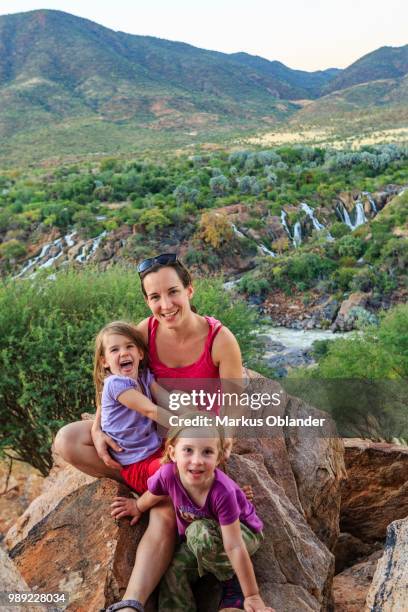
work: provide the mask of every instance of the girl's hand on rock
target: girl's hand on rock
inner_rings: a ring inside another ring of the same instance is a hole
[[[254,498],[254,493],[251,485],[247,484],[242,486],[242,490],[244,493],[248,501],[253,502]]]
[[[245,612],[276,612],[273,608],[266,606],[263,601],[259,594],[251,596],[245,598],[244,603],[244,608]]]
[[[113,502],[111,505],[112,510],[111,515],[113,518],[117,520],[124,517],[129,516],[133,517],[129,525],[134,525],[139,521],[142,516],[142,513],[139,509],[137,505],[137,501],[138,500],[124,497],[115,497]]]
[[[92,439],[97,453],[100,458],[104,463],[108,467],[116,469],[120,469],[122,466],[109,455],[108,448],[112,448],[115,452],[121,452],[123,449],[109,436],[100,430],[92,433]]]

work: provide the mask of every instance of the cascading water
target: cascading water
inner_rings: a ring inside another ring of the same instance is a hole
[[[338,202],[336,208],[341,219],[352,231],[361,225],[367,222],[364,212],[364,208],[363,203],[359,200],[356,204],[352,214],[355,214],[355,223],[352,222],[350,215],[348,211],[342,202]]]
[[[317,219],[314,214],[314,210],[305,202],[301,202],[303,203],[300,203],[300,208],[308,215],[311,220],[313,224],[313,227],[318,231],[320,231],[324,229],[324,227]]]
[[[300,221],[297,221],[294,226],[293,235],[293,243],[296,248],[301,245],[302,239],[302,230]]]

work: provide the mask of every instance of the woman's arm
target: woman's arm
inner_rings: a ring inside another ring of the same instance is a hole
[[[266,607],[260,595],[252,563],[241,534],[241,528],[238,518],[233,524],[220,526],[221,530],[224,548],[238,579],[245,598],[244,607],[245,611],[250,612],[259,612],[264,611],[273,612],[271,608]]]

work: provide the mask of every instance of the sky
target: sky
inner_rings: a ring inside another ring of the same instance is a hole
[[[189,43],[198,47],[229,53],[242,51],[271,60],[279,60],[291,68],[313,71],[332,67],[345,68],[362,56],[382,46],[400,46],[408,44],[408,1],[402,0],[164,0],[0,0],[0,15],[44,8],[60,10],[89,19],[114,30],[120,30],[131,34],[148,35]]]

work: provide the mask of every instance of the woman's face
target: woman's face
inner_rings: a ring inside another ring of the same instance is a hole
[[[184,287],[176,271],[171,267],[163,267],[157,271],[146,275],[143,282],[146,294],[146,301],[156,319],[167,327],[172,328],[178,327],[191,313],[190,302],[194,292],[192,286]]]

